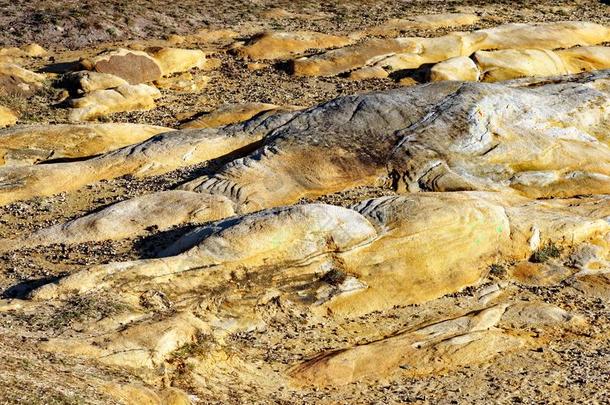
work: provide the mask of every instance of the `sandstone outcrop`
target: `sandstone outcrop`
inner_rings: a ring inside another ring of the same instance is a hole
[[[196,49],[186,49],[166,47],[152,47],[145,51],[137,50],[120,49],[104,52],[92,58],[82,60],[81,63],[85,69],[96,72],[114,75],[125,80],[130,84],[146,83],[161,79],[164,76],[169,76],[175,73],[184,72],[194,68],[202,69],[213,63],[207,57],[206,52]]]
[[[531,25],[525,24],[508,24],[497,27],[475,31],[470,33],[454,32],[441,37],[423,38],[370,39],[360,43],[306,58],[294,59],[293,70],[296,75],[319,76],[332,76],[367,65],[380,66],[391,70],[414,69],[428,63],[436,63],[453,57],[468,56],[479,50],[512,49],[526,49],[530,48],[545,49],[569,48],[575,46],[587,46],[601,44],[610,38],[610,29],[601,25],[583,22],[560,22]]]
[[[293,369],[292,376],[297,384],[333,385],[342,385],[367,378],[378,378],[404,368],[410,376],[450,370],[454,368],[484,362],[503,352],[514,350],[523,346],[525,339],[508,334],[495,327],[502,317],[507,305],[497,305],[452,319],[444,320],[412,330],[399,333],[394,336],[378,341],[354,347],[321,354],[317,357]]]
[[[146,52],[123,49],[105,52],[90,59],[86,59],[80,62],[87,70],[91,70],[96,72],[110,74],[121,78],[132,84],[144,83],[153,81],[162,77],[162,69],[158,62]]]
[[[93,120],[97,118],[118,112],[153,109],[156,105],[154,101],[162,96],[159,90],[154,87],[144,84],[131,85],[127,84],[112,89],[96,90],[81,97],[69,100],[72,108],[69,117],[72,122]]]
[[[0,131],[0,166],[7,165],[13,166],[34,164],[52,160],[63,159],[67,160],[91,157],[129,145],[143,141],[159,133],[173,131],[169,128],[149,125],[112,123],[102,123],[104,124],[72,125],[36,125],[22,126],[6,129]]]
[[[302,32],[268,32],[260,34],[251,39],[249,44],[237,49],[237,53],[242,56],[254,60],[262,60],[285,59],[301,54],[310,49],[324,49],[342,47],[354,42],[351,38],[312,32]]]
[[[177,225],[209,221],[233,216],[234,212],[232,203],[224,197],[183,191],[165,191],[135,198],[120,202],[99,211],[71,221],[67,223],[43,229],[32,234],[26,239],[21,240],[5,241],[4,250],[9,246],[15,247],[47,245],[57,243],[78,243],[135,237],[143,234],[148,228],[153,227],[162,231]]]
[[[522,77],[553,76],[578,73],[588,71],[610,69],[610,47],[595,46],[597,47],[579,47],[557,51],[533,49],[490,51],[480,51],[475,53],[474,57],[481,72],[482,81],[492,82]]]
[[[344,97],[307,110],[258,117],[237,126],[172,134],[84,162],[48,165],[43,169],[33,168],[0,168],[0,182],[4,185],[0,195],[2,203],[38,195],[47,195],[67,190],[65,179],[71,173],[79,172],[79,179],[70,182],[70,190],[95,181],[131,173],[140,176],[157,174],[220,156],[263,139],[264,144],[250,154],[227,163],[212,175],[191,181],[183,189],[224,195],[250,210],[290,204],[303,197],[313,197],[379,181],[390,181],[397,191],[436,191],[481,190],[514,192],[530,197],[567,197],[583,194],[607,193],[610,186],[608,168],[609,150],[605,134],[608,124],[606,114],[608,99],[607,72],[534,85],[527,81],[503,84],[445,82],[365,95]],[[221,141],[209,150],[209,142],[213,139]]]
[[[399,19],[392,19],[378,26],[367,29],[363,33],[372,35],[394,37],[399,36],[402,32],[410,30],[432,30],[447,27],[457,27],[473,25],[481,19],[475,14],[462,13],[449,13],[445,14],[429,14],[417,16],[411,18]]]
[[[46,77],[44,75],[33,72],[13,63],[0,63],[0,74],[9,76],[13,76],[27,83],[35,83],[43,81]]]
[[[457,56],[438,63],[433,66],[430,71],[430,81],[443,81],[447,80],[460,81],[479,81],[481,73],[478,66],[471,58],[464,56]]]
[[[389,74],[386,70],[381,67],[377,66],[366,66],[368,67],[363,67],[350,72],[349,79],[354,80],[359,80],[379,78],[385,78],[389,76]]]
[[[37,165],[8,168],[0,168],[0,182],[7,186],[13,184],[10,188],[13,192],[0,199],[5,203],[38,195],[51,195],[62,190],[74,190],[85,185],[104,179],[110,179],[129,174],[136,176],[147,176],[164,173],[186,166],[217,158],[258,142],[268,133],[290,119],[290,114],[265,120],[255,119],[233,128],[222,130],[211,129],[198,131],[192,130],[177,131],[158,135],[144,142],[130,146],[81,162],[54,163],[41,166]]]
[[[332,76],[358,68],[366,65],[373,64],[389,55],[398,54],[409,52],[414,53],[418,51],[420,47],[416,42],[409,38],[397,38],[395,39],[367,39],[360,43],[329,51],[322,54],[309,57],[298,58],[293,60],[291,69],[294,74],[304,76]]]
[[[15,112],[8,108],[3,106],[0,106],[0,128],[2,128],[15,125],[18,119],[18,116]]]
[[[9,4],[5,14],[4,43],[21,46],[0,49],[0,127],[0,161],[0,403],[61,403],[181,405],[203,403],[512,403],[610,403],[607,385],[610,289],[610,17],[596,0],[560,4],[549,1],[515,6],[491,2],[436,4],[443,14],[422,15],[422,2],[307,2],[273,5],[268,2],[203,2],[199,4],[120,2],[107,9],[80,4],[29,13]],[[596,22],[558,21],[568,15]],[[22,45],[35,40],[49,49]],[[103,123],[68,123],[99,118]]]
[[[37,58],[45,56],[48,52],[44,48],[38,44],[34,43],[25,45],[20,48],[14,47],[8,48],[4,48],[0,49],[0,59],[11,58],[17,58],[30,57]]]
[[[65,74],[62,78],[62,84],[70,89],[76,90],[77,92],[86,93],[92,92],[98,90],[102,90],[114,88],[130,84],[124,79],[109,73],[101,73],[93,71],[78,71],[76,72],[72,72]]]
[[[242,104],[229,104],[223,105],[208,113],[206,113],[195,119],[187,122],[180,127],[182,128],[210,128],[219,127],[247,120],[260,113],[280,109],[277,105],[265,103],[246,103]]]
[[[293,301],[314,315],[341,320],[410,303],[425,302],[475,283],[495,260],[527,257],[535,248],[529,243],[536,228],[543,243],[549,239],[572,247],[589,241],[609,255],[608,244],[603,242],[610,230],[606,220],[610,207],[597,197],[546,202],[496,193],[456,192],[452,193],[424,193],[367,200],[350,209],[321,204],[306,204],[272,209],[218,221],[186,233],[163,252],[161,258],[92,266],[33,291],[24,307],[102,291],[113,294],[130,309],[116,319],[93,323],[86,329],[96,333],[85,339],[54,338],[41,344],[45,350],[95,358],[104,363],[139,369],[153,369],[168,362],[179,347],[193,343],[199,334],[215,335],[260,327],[262,320],[252,313],[252,304],[272,297]],[[498,294],[489,299],[501,301],[465,314],[431,320],[367,343],[322,353],[285,371],[295,385],[338,385],[390,376],[400,369],[412,376],[424,375],[488,361],[498,354],[533,345],[532,337],[517,331],[531,326],[542,328],[569,321],[582,326],[582,320],[557,307],[507,302]],[[36,234],[37,241],[72,241],[109,232],[121,237],[151,222],[149,213],[155,212],[164,227],[169,207],[155,199],[140,198]],[[237,293],[238,284],[222,305],[205,304],[208,309],[201,314],[199,301],[183,300],[195,291],[202,297],[218,294],[237,273],[248,279],[248,298]],[[144,315],[155,308],[167,307],[179,302],[167,316],[157,318]],[[115,225],[132,217],[138,224],[117,232]],[[142,207],[145,201],[153,202],[153,212]],[[177,191],[170,197],[182,201]],[[506,325],[498,327],[506,314]],[[506,331],[509,324],[518,332]]]
[[[22,48],[21,48],[24,54],[29,57],[33,57],[38,58],[46,56],[49,53],[43,47],[38,44],[34,43],[23,46]]]
[[[149,49],[148,52],[156,61],[160,67],[163,76],[168,76],[173,74],[187,71],[194,68],[203,69],[208,65],[207,55],[204,51],[196,49],[191,49],[169,48],[157,48]]]
[[[41,83],[45,80],[45,76],[26,69],[14,63],[8,62],[0,62],[0,94],[3,94],[11,96],[29,96],[41,88],[42,84]]]
[[[320,277],[329,272],[339,272],[350,276],[330,289],[321,285],[312,291],[301,291],[301,299],[328,309],[337,316],[353,316],[402,304],[425,302],[475,283],[483,276],[488,266],[500,257],[507,259],[525,259],[537,248],[529,243],[535,231],[542,242],[575,245],[587,242],[598,243],[607,255],[609,247],[602,242],[610,231],[610,225],[604,220],[610,213],[610,207],[603,205],[604,199],[592,198],[580,201],[576,199],[548,203],[494,193],[456,192],[452,193],[423,193],[411,196],[385,197],[365,201],[350,209],[318,204],[300,205],[271,209],[232,219],[221,220],[187,233],[160,253],[164,258],[105,265],[90,268],[63,279],[57,285],[48,285],[36,291],[34,297],[40,300],[66,297],[75,291],[83,293],[93,289],[106,288],[131,294],[136,290],[167,288],[167,294],[177,294],[200,283],[210,288],[236,268],[247,268],[256,273],[278,268],[287,274],[275,276],[275,287],[289,282],[293,271]],[[50,243],[72,243],[136,235],[156,221],[164,228],[185,222],[206,221],[233,215],[232,205],[227,198],[175,191],[155,194],[119,203],[91,215],[37,232],[25,243],[32,246]],[[190,272],[205,268],[209,273]],[[120,222],[130,225],[118,230]]]

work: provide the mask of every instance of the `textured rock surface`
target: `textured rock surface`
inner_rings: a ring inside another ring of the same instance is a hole
[[[597,255],[607,256],[610,252],[606,239],[610,233],[610,224],[606,221],[610,208],[603,198],[546,202],[494,193],[457,192],[453,193],[425,193],[401,197],[383,197],[362,202],[351,209],[319,204],[308,204],[284,207],[218,221],[188,232],[162,252],[162,258],[93,266],[32,291],[30,304],[68,298],[72,295],[108,291],[132,308],[116,320],[89,325],[97,334],[81,339],[56,338],[41,344],[45,350],[94,358],[107,364],[150,370],[170,360],[173,352],[195,340],[198,333],[217,335],[260,327],[262,320],[249,311],[247,301],[260,303],[272,298],[290,300],[317,316],[331,315],[334,320],[349,319],[376,311],[389,311],[396,306],[427,301],[476,283],[495,260],[526,258],[531,252],[531,229],[540,229],[541,241],[552,240],[570,247],[586,242],[597,244]],[[410,376],[426,375],[492,360],[498,354],[534,345],[532,337],[523,332],[529,327],[543,328],[569,322],[582,327],[584,321],[562,309],[549,305],[528,305],[502,300],[498,286],[481,291],[480,296],[499,303],[456,316],[428,321],[367,343],[320,353],[312,359],[286,369],[285,377],[297,385],[340,385],[394,375],[402,368]],[[35,234],[33,241],[76,241],[110,231],[116,236],[133,233],[150,222],[150,214],[159,215],[159,224],[168,225],[159,197],[121,202],[112,208]],[[238,272],[248,279],[248,299],[235,292],[226,296],[232,303],[199,314],[197,303],[182,302],[178,311],[162,319],[146,318],[141,312],[179,301],[193,292],[213,294]],[[139,224],[115,233],[116,224],[130,217]],[[506,312],[512,331],[497,327]],[[154,203],[153,212],[143,206],[146,200]],[[123,326],[123,319],[139,320]],[[107,331],[100,340],[100,330]]]
[[[125,49],[105,52],[90,59],[86,59],[81,62],[86,69],[102,73],[111,74],[119,77],[131,84],[135,84],[149,82],[158,79],[162,76],[162,69],[158,62],[151,56],[145,52]]]
[[[245,104],[234,104],[224,105],[209,113],[205,113],[199,117],[186,123],[181,126],[183,128],[210,128],[219,127],[247,120],[263,112],[272,111],[281,108],[275,104],[259,103],[247,103]]]
[[[492,82],[523,77],[550,76],[572,74],[586,71],[601,70],[610,68],[610,47],[599,47],[579,47],[556,51],[532,49],[493,51],[489,52],[481,51],[475,53],[474,57],[481,71],[482,79],[488,82]]]
[[[41,82],[45,79],[44,75],[39,74],[26,69],[14,63],[0,61],[0,94],[11,96],[29,96],[41,88]]]
[[[63,83],[69,88],[79,90],[85,93],[91,92],[97,90],[102,90],[114,88],[128,84],[127,80],[109,73],[103,73],[91,71],[79,71],[77,72],[72,72],[65,75],[62,79]]]
[[[313,197],[379,181],[391,181],[396,190],[405,191],[505,190],[532,197],[571,196],[582,194],[607,193],[610,186],[608,163],[610,152],[606,138],[608,91],[606,73],[535,86],[517,83],[510,85],[448,82],[366,95],[341,98],[308,110],[258,118],[240,125],[217,130],[204,130],[194,137],[191,133],[173,134],[81,163],[57,164],[40,168],[0,169],[0,178],[4,187],[0,192],[0,201],[5,203],[37,195],[47,195],[67,190],[66,175],[79,172],[79,179],[70,182],[69,190],[93,181],[120,176],[129,173],[141,176],[157,174],[226,154],[265,137],[264,145],[247,156],[229,162],[212,175],[185,184],[184,189],[222,194],[251,210],[293,203],[302,197]],[[225,138],[212,149],[208,149],[211,141]]]
[[[118,2],[63,4],[33,2],[27,5],[6,4],[0,59],[7,73],[0,77],[0,104],[19,115],[19,127],[0,130],[0,403],[172,404],[277,402],[282,403],[608,403],[610,275],[609,123],[610,69],[605,72],[610,15],[599,1],[518,3],[434,3],[435,15],[422,15],[426,2],[216,2]],[[84,113],[113,112],[114,123],[69,125],[69,98],[82,96],[99,104]],[[163,92],[154,109],[125,111],[120,88]],[[333,73],[326,77],[289,75],[298,64]],[[171,131],[188,121],[203,128]],[[569,16],[598,23],[560,22]],[[81,47],[70,42],[77,24]],[[48,49],[25,45],[36,40]]]
[[[383,340],[363,345],[322,354],[293,370],[292,374],[298,384],[335,385],[347,384],[364,378],[381,377],[400,368],[406,369],[409,374],[414,375],[450,370],[458,367],[484,362],[503,352],[513,350],[524,345],[524,339],[506,333],[494,327],[500,320],[506,306],[498,305],[456,318],[442,321],[410,331],[403,332]]]
[[[457,56],[436,64],[430,69],[430,81],[443,81],[447,80],[458,81],[478,81],[480,77],[480,73],[479,68],[475,62],[470,58],[465,56]]]
[[[44,80],[46,76],[33,72],[13,63],[0,63],[0,74],[9,76],[13,76],[27,83],[36,83]]]
[[[0,128],[15,125],[18,119],[18,117],[16,113],[8,108],[3,106],[0,106]]]
[[[161,93],[154,87],[143,84],[131,85],[127,84],[112,89],[102,90],[96,90],[81,97],[70,100],[70,104],[73,109],[70,113],[70,120],[74,122],[93,120],[100,117],[119,112],[151,109],[155,107],[155,99],[161,97]]]
[[[392,19],[378,26],[369,29],[364,32],[369,34],[383,36],[399,36],[402,32],[410,30],[431,30],[446,27],[457,27],[473,25],[479,21],[480,17],[474,14],[462,13],[449,13],[447,14],[437,14],[421,15],[406,19]]]
[[[207,58],[206,53],[200,50],[192,49],[166,48],[162,48],[158,49],[153,49],[149,50],[150,55],[152,55],[159,65],[163,76],[168,76],[173,74],[190,70],[190,69],[197,68],[201,69],[206,67],[208,61]]]
[[[0,131],[0,165],[25,165],[60,159],[74,159],[91,157],[142,141],[162,132],[168,132],[173,129],[157,126],[133,124],[107,123],[105,124],[55,125],[21,126]]]
[[[165,258],[138,262],[111,264],[92,268],[63,279],[56,285],[48,285],[35,292],[35,299],[62,298],[76,290],[82,293],[103,287],[131,294],[134,287],[129,281],[137,279],[138,289],[159,288],[164,284],[175,294],[200,282],[210,286],[214,278],[238,268],[249,268],[258,273],[280,268],[319,272],[340,271],[354,277],[349,294],[341,295],[341,291],[316,291],[316,295],[300,294],[301,299],[329,308],[336,315],[351,316],[390,308],[394,305],[424,302],[474,283],[484,275],[485,268],[500,256],[517,260],[527,258],[533,251],[529,241],[535,228],[542,241],[571,244],[602,240],[610,231],[610,225],[604,219],[610,212],[605,199],[571,200],[548,204],[494,193],[427,193],[406,197],[384,197],[365,201],[352,209],[313,204],[272,209],[232,219],[223,220],[187,233],[161,253]],[[94,214],[35,233],[26,244],[35,245],[116,238],[138,233],[156,220],[161,228],[199,219],[207,220],[234,214],[227,199],[184,192],[183,206],[179,206],[180,192],[168,192],[120,203]],[[213,268],[215,274],[182,278],[176,275],[202,268]],[[117,223],[130,223],[129,228],[117,229]],[[281,275],[274,280],[281,286]],[[170,216],[170,205],[175,215]]]
[[[255,60],[287,59],[293,56],[298,55],[310,49],[323,49],[341,47],[349,44],[354,41],[346,37],[342,37],[312,32],[270,32],[257,35],[251,40],[249,44],[237,49],[239,55]]]
[[[417,43],[409,38],[398,38],[394,39],[368,39],[360,43],[342,48],[326,52],[320,55],[295,59],[292,63],[292,70],[294,74],[306,76],[329,76],[339,74],[356,68],[375,63],[379,60],[384,58],[388,55],[397,54],[408,52],[417,52],[419,48]]]
[[[401,38],[381,40],[374,39],[307,58],[296,59],[293,63],[294,73],[298,75],[312,75],[331,76],[366,65],[372,64],[394,70],[405,69],[415,69],[427,63],[434,63],[458,56],[468,56],[479,50],[498,49],[520,49],[535,48],[546,49],[567,48],[578,45],[597,45],[610,39],[610,29],[596,24],[581,22],[561,22],[535,25],[521,24],[511,24],[467,33],[457,32],[434,38]]]
[[[158,135],[142,143],[130,146],[81,162],[55,163],[42,166],[33,166],[10,168],[0,168],[0,178],[3,185],[13,191],[5,193],[1,200],[5,203],[25,198],[30,198],[34,195],[51,195],[64,190],[73,190],[96,181],[124,176],[128,174],[134,176],[149,176],[168,172],[180,168],[220,157],[258,142],[271,131],[290,119],[291,115],[283,115],[266,120],[256,119],[238,126],[221,130],[213,129],[195,131],[187,130]]]
[[[67,223],[44,229],[29,235],[27,239],[4,241],[0,242],[0,246],[4,248],[20,246],[36,246],[60,243],[78,243],[139,236],[148,228],[155,227],[160,230],[166,230],[175,225],[202,222],[229,217],[234,214],[233,205],[229,200],[221,196],[213,196],[183,191],[167,191],[152,194],[117,203],[98,212],[90,214]]]
[[[33,57],[37,58],[47,55],[47,51],[41,46],[35,43],[31,43],[23,46],[20,48],[15,47],[5,48],[0,48],[0,59],[9,59],[29,57]]]

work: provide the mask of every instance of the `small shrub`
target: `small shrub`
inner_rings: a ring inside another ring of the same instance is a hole
[[[530,258],[530,262],[537,263],[544,263],[552,258],[558,258],[561,254],[561,249],[551,241],[550,241],[533,253]]]
[[[496,277],[501,278],[505,276],[507,272],[506,268],[502,265],[498,264],[493,264],[490,266],[489,273],[490,275]]]

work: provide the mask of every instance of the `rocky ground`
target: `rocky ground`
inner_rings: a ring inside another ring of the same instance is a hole
[[[0,45],[0,184],[0,403],[46,404],[327,403],[610,403],[610,7],[602,1],[487,1],[331,2],[274,0],[245,2],[185,1],[169,3],[129,1],[1,2]]]

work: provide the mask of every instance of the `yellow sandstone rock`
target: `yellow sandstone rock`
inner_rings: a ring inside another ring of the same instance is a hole
[[[93,289],[104,288],[130,295],[150,289],[161,289],[174,296],[200,285],[210,288],[222,284],[226,274],[241,268],[260,275],[264,283],[264,273],[276,268],[286,269],[274,277],[273,288],[284,288],[296,274],[304,277],[339,271],[345,275],[340,284],[332,284],[330,289],[318,289],[319,284],[304,284],[298,296],[317,302],[310,310],[342,317],[351,317],[400,305],[425,302],[476,283],[497,259],[522,259],[532,253],[527,234],[517,232],[539,226],[544,241],[552,240],[567,247],[609,235],[610,225],[604,219],[610,211],[610,207],[598,208],[604,199],[573,200],[558,201],[553,204],[495,193],[454,192],[450,193],[428,193],[368,200],[349,209],[321,204],[298,205],[268,210],[218,222],[186,234],[162,253],[163,258],[94,266],[36,290],[34,299],[61,299],[75,292],[84,293]],[[87,240],[89,226],[78,226],[106,219],[110,232],[100,229],[98,234],[119,235],[112,229],[120,218],[109,210],[40,232],[39,242],[44,244],[44,232],[55,241]],[[132,214],[145,218],[151,211],[135,203],[116,203],[114,213],[124,211],[122,207],[132,207]],[[195,269],[207,269],[203,273]]]
[[[43,47],[35,43],[25,45],[22,49],[25,54],[26,55],[30,57],[43,57],[47,55],[48,53]]]
[[[524,345],[526,340],[516,336],[512,336],[495,327],[503,315],[507,305],[497,305],[452,319],[444,320],[400,333],[394,336],[370,343],[320,354],[313,359],[295,367],[291,371],[293,382],[298,385],[314,384],[319,386],[334,385],[344,385],[367,378],[377,379],[405,369],[406,375],[420,375],[449,370],[486,361],[503,352],[514,350]]]
[[[556,51],[537,49],[514,49],[495,51],[480,51],[475,53],[474,57],[481,71],[483,81],[492,82],[523,77],[539,77],[572,74],[587,71],[606,69],[610,68],[610,47],[593,46],[595,47],[579,47]]]
[[[160,67],[163,76],[168,76],[175,73],[184,72],[194,68],[202,69],[207,65],[207,55],[204,51],[196,49],[164,48],[160,49],[153,49],[149,50],[149,54],[155,59]]]
[[[157,60],[147,53],[142,51],[121,49],[110,51],[106,51],[92,58],[83,60],[81,62],[85,69],[103,73],[111,74],[119,77],[131,84],[135,84],[149,82],[158,79],[163,75],[161,66]]]
[[[171,44],[174,45],[178,45],[184,43],[186,40],[187,39],[183,36],[175,34],[172,34],[167,37],[167,41]]]
[[[74,189],[93,181],[125,175],[150,176],[227,154],[250,144],[240,157],[229,156],[227,163],[214,171],[182,185],[182,189],[223,195],[239,204],[245,212],[294,203],[303,197],[311,198],[360,186],[387,182],[398,192],[479,190],[508,192],[535,198],[607,193],[610,188],[609,148],[607,142],[608,119],[606,114],[608,99],[607,73],[601,72],[531,86],[529,81],[506,84],[445,82],[339,98],[313,108],[295,112],[260,114],[245,122],[221,128],[181,131],[82,162],[60,163],[36,167],[0,168],[0,203]],[[79,173],[78,179],[69,173]]]
[[[120,123],[103,123],[101,124],[73,125],[39,125],[21,126],[0,131],[0,165],[24,165],[33,164],[55,159],[69,159],[90,157],[114,150],[125,146],[143,141],[159,133],[173,131],[169,128],[149,125]]]
[[[294,73],[298,75],[321,76],[331,76],[363,66],[372,64],[393,70],[417,68],[426,63],[436,63],[453,57],[469,56],[476,51],[502,49],[548,49],[567,48],[579,45],[586,46],[602,43],[610,39],[610,29],[601,25],[585,22],[558,22],[532,25],[526,24],[508,24],[497,27],[465,33],[457,32],[434,38],[401,38],[380,40],[374,39],[307,58],[303,58],[292,61]]]
[[[165,230],[177,225],[205,222],[230,217],[234,215],[233,203],[225,197],[176,190],[154,193],[123,201],[99,211],[60,225],[43,229],[30,235],[27,239],[4,241],[0,241],[1,248],[45,245],[56,243],[78,243],[129,238],[144,234],[149,227],[154,226],[160,230]]]
[[[247,103],[243,104],[226,104],[221,106],[216,109],[182,125],[181,128],[210,128],[219,127],[230,124],[247,120],[262,112],[276,110],[280,108],[280,107],[273,104],[261,103]]]
[[[13,111],[6,107],[2,106],[0,106],[0,128],[6,127],[10,126],[15,125],[18,119],[18,115]]]
[[[252,39],[250,43],[238,49],[238,54],[249,59],[258,60],[286,59],[293,56],[298,55],[309,49],[324,49],[340,47],[350,44],[354,40],[344,37],[313,32],[301,31],[299,32],[271,32],[260,34]]]
[[[496,259],[509,260],[526,256],[531,248],[528,237],[520,232],[538,225],[543,240],[555,240],[567,247],[610,234],[610,226],[605,219],[610,210],[603,197],[551,201],[538,201],[500,193],[454,192],[450,193],[427,193],[367,200],[350,209],[322,204],[306,204],[277,208],[215,222],[187,233],[161,254],[161,258],[92,266],[34,290],[29,305],[91,292],[110,292],[140,310],[127,310],[126,315],[139,320],[129,324],[95,323],[89,326],[97,333],[86,339],[52,339],[41,346],[48,350],[95,358],[108,364],[147,369],[158,367],[178,348],[195,340],[198,334],[211,334],[216,329],[231,328],[221,322],[221,308],[195,316],[199,300],[160,318],[141,316],[151,290],[162,300],[182,301],[194,291],[203,294],[225,288],[228,280],[238,272],[248,275],[248,302],[230,306],[230,317],[241,319],[240,328],[255,328],[247,303],[264,300],[270,291],[305,306],[315,315],[344,319],[415,302],[424,302],[475,283]],[[498,304],[469,313],[429,322],[372,342],[325,353],[292,369],[290,373],[295,384],[338,385],[369,378],[390,376],[400,366],[409,375],[423,375],[485,361],[504,351],[516,349],[528,343],[528,339],[496,328],[507,309],[508,304]],[[517,319],[539,326],[567,321],[574,317],[564,311],[551,307],[535,309],[520,305],[509,313],[509,322],[515,322],[515,313],[523,313]],[[75,220],[64,229],[80,232]],[[151,214],[144,209],[138,214],[142,219]],[[99,229],[117,227],[110,221]],[[606,243],[603,256],[610,253]]]
[[[464,56],[459,56],[457,57],[451,58],[436,64],[431,68],[430,75],[430,81],[437,81],[452,80],[455,81],[478,81],[480,77],[480,72],[478,67],[471,58]]]
[[[63,76],[64,83],[68,86],[86,93],[92,92],[96,90],[103,90],[130,84],[127,81],[119,77],[109,73],[101,73],[93,71],[79,71],[68,73]]]
[[[456,27],[472,25],[478,22],[481,19],[477,15],[464,13],[449,13],[445,14],[433,14],[416,16],[411,18],[399,19],[392,19],[379,26],[370,28],[364,31],[364,34],[380,36],[399,36],[402,31],[415,30],[433,30],[446,27]]]
[[[349,75],[349,79],[354,80],[361,80],[375,78],[385,78],[389,76],[388,72],[384,69],[380,67],[376,66],[374,67],[365,67],[352,71]]]
[[[160,91],[153,87],[144,84],[132,85],[127,84],[113,89],[101,90],[96,90],[80,98],[72,99],[70,103],[73,109],[70,113],[69,117],[71,121],[86,121],[91,120],[114,113],[119,112],[139,110],[147,110],[155,107],[155,99],[161,97]]]
[[[0,59],[6,60],[23,58],[26,57],[31,57],[38,58],[46,56],[48,53],[45,49],[36,43],[32,43],[19,48],[14,47],[10,48],[4,48],[0,49]]]
[[[22,67],[14,63],[0,60],[0,95],[3,95],[11,97],[28,97],[32,95],[42,87],[42,83],[45,79],[44,75],[33,72]]]
[[[325,52],[319,56],[315,56],[296,59],[292,61],[292,70],[294,74],[302,76],[330,76],[345,72],[363,66],[374,63],[388,55],[407,52],[417,52],[420,48],[416,42],[408,38],[398,38],[396,39],[369,39],[357,44]]]
[[[2,75],[13,76],[27,83],[37,83],[41,82],[45,80],[45,76],[43,74],[39,74],[26,69],[16,64],[12,63],[8,63],[0,62],[0,74]]]

